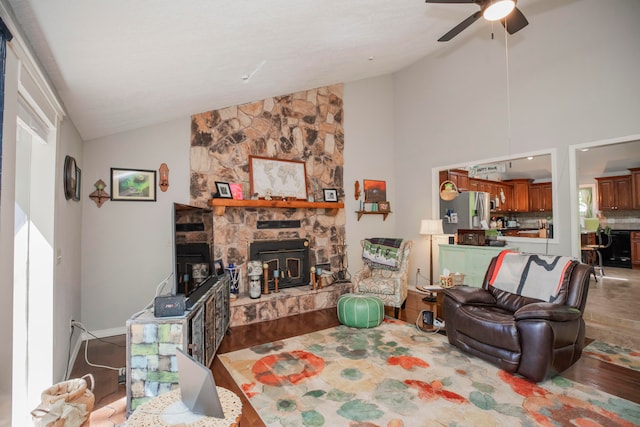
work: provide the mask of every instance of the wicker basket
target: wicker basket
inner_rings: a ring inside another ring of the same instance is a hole
[[[95,397],[93,393],[94,383],[94,378],[90,373],[82,377],[61,382],[50,387],[42,392],[40,405],[31,412],[32,418],[35,426],[54,427],[80,426],[88,418],[94,407]],[[91,379],[91,386],[89,387],[85,378]]]
[[[453,279],[451,275],[447,276],[443,275],[440,275],[440,286],[443,288],[449,288],[453,287]]]
[[[463,285],[464,283],[464,281],[465,275],[461,273],[456,273],[451,275],[452,278],[453,286]]]
[[[454,273],[456,274],[451,274],[447,276],[443,275],[440,276],[440,286],[443,288],[450,288],[454,286],[462,285],[464,283],[464,279],[465,275],[461,273]]]

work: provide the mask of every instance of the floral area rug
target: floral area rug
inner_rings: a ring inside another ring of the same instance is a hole
[[[640,352],[599,341],[592,341],[583,351],[583,355],[601,360],[605,362],[614,364],[638,371],[640,371]]]
[[[445,336],[421,333],[411,324],[387,318],[380,326],[370,329],[358,329],[342,326],[225,354],[218,355],[265,423],[270,426],[347,426],[351,427],[452,426],[576,426],[632,426],[640,424],[640,405],[616,397],[558,376],[537,385],[507,373],[477,358],[463,354],[448,343]]]

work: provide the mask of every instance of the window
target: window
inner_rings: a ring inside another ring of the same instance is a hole
[[[580,218],[593,218],[595,210],[594,207],[594,185],[582,185],[579,189],[578,195],[579,211]]]

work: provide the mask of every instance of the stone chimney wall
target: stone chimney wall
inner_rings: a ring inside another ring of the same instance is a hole
[[[343,170],[344,166],[343,85],[338,84],[192,115],[190,164],[191,170],[191,204],[204,207],[216,192],[216,181],[242,184],[244,199],[250,199],[249,155],[288,160],[304,161],[306,165],[308,192],[317,201],[322,201],[322,188],[337,188],[340,202],[344,200]],[[336,216],[325,215],[323,209],[292,209],[228,207],[223,216],[214,216],[214,258],[223,260],[224,265],[231,263],[242,268],[240,294],[247,293],[246,265],[250,242],[257,240],[308,238],[310,242],[311,265],[330,264],[333,271],[339,267],[336,244],[345,238],[345,211],[341,208]],[[301,228],[271,229],[257,229],[257,223],[264,220],[300,220]]]

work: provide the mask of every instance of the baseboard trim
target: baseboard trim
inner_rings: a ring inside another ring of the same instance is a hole
[[[126,334],[126,327],[119,327],[115,328],[107,329],[95,331],[89,331],[94,335],[90,335],[83,331],[83,340],[98,338],[104,338],[113,336],[122,335]]]
[[[67,371],[67,379],[69,379],[73,367],[82,347],[82,343],[87,340],[110,337],[112,336],[123,335],[126,333],[126,327],[118,327],[109,329],[94,331],[90,331],[90,334],[78,328],[77,329],[82,331],[72,343],[71,348],[71,355]]]

